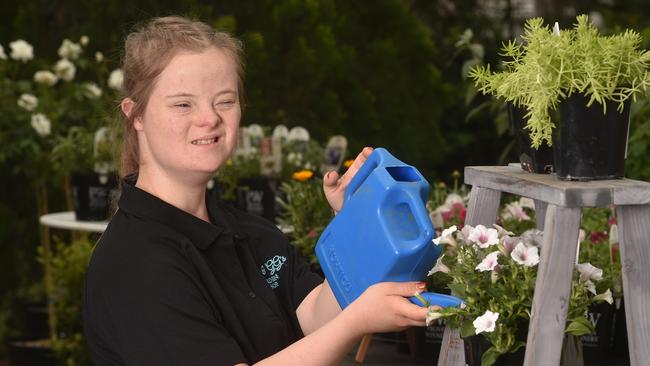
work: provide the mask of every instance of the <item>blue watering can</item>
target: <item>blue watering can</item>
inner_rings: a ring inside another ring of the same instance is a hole
[[[376,148],[354,177],[346,189],[343,208],[328,225],[319,239],[315,251],[323,271],[340,306],[344,308],[375,283],[389,281],[393,282],[422,281],[440,254],[441,248],[432,243],[435,232],[425,207],[430,185],[415,168],[400,161],[383,148]],[[449,306],[459,306],[462,301],[456,297],[428,292],[420,294],[430,305]],[[410,300],[421,306],[425,305],[414,295]]]

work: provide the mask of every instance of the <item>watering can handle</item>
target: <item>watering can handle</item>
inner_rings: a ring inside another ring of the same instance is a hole
[[[429,303],[427,304],[422,303],[421,299],[415,296],[409,298],[410,301],[415,304],[421,306],[431,306],[435,305],[443,307],[459,307],[463,302],[459,298],[449,295],[442,294],[430,292],[424,292],[419,294],[419,295]]]
[[[346,189],[344,199],[344,203],[347,202],[372,172],[376,168],[381,164],[385,165],[390,164],[398,166],[399,165],[405,165],[383,148],[375,148],[364,164],[361,167],[354,176]]]
[[[415,218],[419,233],[418,237],[413,240],[417,243],[421,242],[428,237],[435,236],[428,212],[425,206],[422,204],[420,196],[415,192],[408,192],[408,201],[407,203],[411,211],[414,218]]]

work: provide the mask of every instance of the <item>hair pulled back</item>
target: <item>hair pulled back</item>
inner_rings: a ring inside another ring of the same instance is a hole
[[[137,135],[133,125],[133,121],[144,114],[149,99],[158,77],[176,54],[180,52],[201,52],[211,48],[216,48],[228,55],[235,61],[239,82],[238,88],[240,102],[243,106],[243,66],[241,58],[242,50],[242,43],[227,32],[216,31],[210,26],[202,22],[177,16],[155,18],[137,28],[126,37],[122,59],[123,81],[123,97],[134,101],[134,106],[129,117],[119,111],[117,120],[119,124],[118,129],[122,131],[122,146],[118,149],[119,173],[121,178],[139,171],[139,153]]]

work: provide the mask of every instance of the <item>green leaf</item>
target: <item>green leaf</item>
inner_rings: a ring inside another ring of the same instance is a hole
[[[481,361],[481,366],[489,366],[493,365],[501,354],[494,347],[490,347],[482,356]]]
[[[454,293],[454,295],[460,298],[465,298],[466,296],[465,285],[461,284],[450,283],[448,286],[450,290]]]
[[[589,334],[593,332],[593,328],[591,323],[586,317],[580,316],[570,320],[565,332],[572,335],[579,336]]]
[[[475,335],[475,329],[472,321],[470,320],[466,320],[462,322],[462,323],[460,331],[461,333],[461,337],[466,338]]]

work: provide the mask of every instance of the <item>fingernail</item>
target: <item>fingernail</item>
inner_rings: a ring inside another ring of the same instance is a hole
[[[425,290],[426,288],[426,283],[422,282],[418,282],[417,284],[416,282],[416,287],[420,290]]]

